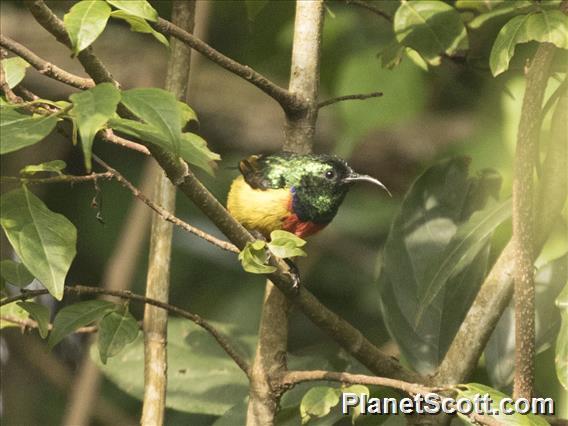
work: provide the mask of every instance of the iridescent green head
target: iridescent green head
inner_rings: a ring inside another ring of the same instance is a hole
[[[239,167],[247,183],[254,188],[267,189],[290,188],[293,195],[292,209],[301,221],[311,221],[317,223],[328,223],[334,218],[349,189],[354,182],[361,181],[367,181],[380,186],[388,192],[386,188],[380,181],[367,175],[361,175],[357,173],[341,158],[330,155],[319,155],[311,154],[303,155],[283,152],[267,156],[253,156],[241,162]]]

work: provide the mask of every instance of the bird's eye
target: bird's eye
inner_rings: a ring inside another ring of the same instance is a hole
[[[335,176],[335,172],[332,170],[328,170],[327,172],[326,170],[325,177],[328,179],[333,179]]]

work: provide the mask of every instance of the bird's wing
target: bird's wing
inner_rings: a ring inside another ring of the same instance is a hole
[[[252,155],[240,161],[239,165],[239,169],[245,180],[253,189],[259,189],[263,190],[270,189],[277,189],[282,188],[286,185],[283,179],[274,179],[274,176],[269,176],[268,169],[270,165],[269,157],[262,155]]]

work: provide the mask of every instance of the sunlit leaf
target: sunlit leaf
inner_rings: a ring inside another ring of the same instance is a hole
[[[169,47],[169,42],[167,38],[162,34],[152,28],[150,24],[144,19],[140,17],[132,15],[122,10],[114,11],[109,15],[113,18],[120,19],[126,21],[130,25],[130,29],[135,32],[151,34],[154,37],[161,43],[168,47]],[[129,1],[124,3],[130,3]]]
[[[238,257],[244,270],[250,273],[261,274],[276,272],[277,268],[267,264],[269,256],[266,242],[261,240],[255,240],[257,241],[247,243],[244,249],[240,252]]]
[[[17,321],[24,321],[29,319],[29,313],[21,307],[16,303],[8,303],[10,304],[0,306],[0,316],[7,318],[0,320],[0,329],[11,327],[20,327],[22,326],[16,322],[6,320],[11,319]]]
[[[488,416],[490,419],[494,420],[503,425],[518,426],[547,426],[548,422],[541,417],[533,414],[522,414],[514,412],[514,403],[512,399],[504,407],[508,410],[512,410],[512,414],[506,414],[502,412]],[[509,396],[485,385],[477,383],[469,383],[458,387],[457,398],[465,398],[474,401],[481,395],[488,394],[492,402],[491,409],[498,411],[501,407],[501,401],[505,398],[510,398]],[[477,425],[478,423],[473,420],[468,415],[457,413],[467,424]]]
[[[50,311],[47,306],[34,302],[23,301],[25,302],[18,302],[17,305],[29,313],[30,317],[37,322],[38,326],[38,330],[41,337],[45,339],[48,336],[49,328]]]
[[[451,6],[442,1],[436,0],[427,1],[409,0],[401,3],[394,17],[394,29],[396,37],[400,44],[415,49],[427,61],[431,63],[444,53],[450,55],[459,50],[467,49],[468,45],[467,33],[458,11]]]
[[[568,49],[568,26],[566,17],[560,10],[543,10],[539,12],[515,17],[505,24],[500,31],[493,45],[490,56],[490,66],[493,76],[497,76],[508,69],[510,61],[514,54],[515,50],[517,44],[531,41],[548,42],[553,44],[560,48]]]
[[[105,365],[108,358],[116,355],[122,351],[126,346],[135,340],[139,333],[139,327],[135,318],[131,315],[126,306],[119,310],[111,312],[104,316],[99,323],[98,340],[98,346],[101,362]]]
[[[82,0],[74,5],[64,17],[64,24],[70,38],[74,54],[77,54],[92,44],[104,30],[111,12],[111,8],[105,1],[99,0]]]
[[[21,288],[25,287],[33,281],[34,277],[22,263],[19,263],[12,260],[7,259],[0,262],[0,273],[2,277],[8,282],[13,285]]]
[[[185,161],[198,167],[205,171],[210,175],[214,175],[214,167],[213,169],[214,162],[220,160],[219,154],[210,151],[205,140],[195,133],[182,133],[182,140],[180,150],[180,155]]]
[[[302,424],[305,424],[313,418],[320,418],[326,416],[331,410],[334,407],[339,403],[341,392],[339,389],[326,386],[315,386],[306,393],[300,404],[300,412]]]
[[[168,396],[166,400],[166,406],[175,410],[219,416],[236,404],[242,402],[248,394],[248,381],[245,375],[219,346],[212,336],[193,323],[184,319],[171,318],[168,322],[168,344],[167,348],[168,362]],[[140,400],[144,392],[144,350],[143,335],[141,334],[134,342],[125,347],[119,356],[108,359],[106,366],[101,363],[96,350],[91,351],[91,355],[108,379],[115,383],[119,388]],[[255,341],[254,336],[244,335],[232,325],[217,323],[212,323],[214,327],[225,335],[230,336],[233,344],[250,356],[254,353]]]
[[[196,123],[200,123],[199,122],[197,115],[193,109],[188,105],[184,102],[180,101],[178,101],[178,108],[180,113],[181,121],[182,128],[184,128],[188,123],[192,121]]]
[[[90,172],[92,168],[92,146],[96,133],[103,128],[109,119],[115,114],[117,106],[121,98],[119,90],[110,83],[102,83],[88,90],[71,95],[70,99],[74,105],[71,114],[76,122],[81,139],[86,170]]]
[[[20,171],[20,175],[33,175],[40,172],[51,172],[56,173],[60,175],[62,174],[62,170],[66,168],[67,166],[65,162],[61,160],[55,160],[51,161],[33,165],[27,165],[23,167]]]
[[[26,73],[26,68],[31,65],[23,59],[19,57],[12,57],[10,58],[4,59],[0,62],[5,74],[6,83],[8,84],[9,88],[13,88],[19,84],[24,78]]]
[[[52,212],[45,204],[25,187],[3,194],[0,198],[0,222],[14,250],[28,270],[41,282],[54,297],[60,300],[62,298],[65,278],[76,253],[76,244],[77,234],[75,226],[63,215]]]
[[[468,160],[460,158],[434,165],[418,178],[404,198],[400,211],[393,223],[387,239],[383,256],[383,266],[379,277],[380,301],[384,319],[391,335],[397,342],[403,355],[413,367],[422,373],[429,374],[435,369],[443,357],[466,313],[486,273],[491,231],[508,216],[506,206],[484,208],[490,195],[495,196],[500,184],[499,176],[493,171],[487,170],[474,177],[468,175]]]
[[[553,308],[555,299],[568,279],[568,254],[545,265],[538,270],[535,276],[535,301],[536,326],[535,346],[538,354],[550,347],[557,335],[560,325],[560,313]],[[502,315],[490,338],[485,350],[486,369],[493,385],[499,388],[504,388],[512,382],[514,370],[515,337],[514,328],[514,304],[511,302]]]
[[[556,343],[555,362],[556,370],[558,378],[563,387],[568,391],[568,282],[556,300],[556,306],[560,309],[561,315],[561,326]]]
[[[299,247],[303,247],[306,243],[306,241],[295,235],[289,232],[280,230],[274,230],[270,236],[270,241],[267,245],[271,252],[275,255],[282,258],[290,258],[298,256],[306,256],[307,254]]]
[[[72,304],[65,307],[58,312],[53,323],[53,328],[48,341],[49,348],[52,348],[64,338],[81,327],[86,326],[100,319],[118,308],[116,304],[108,301],[100,300],[92,300]]]
[[[126,13],[131,16],[155,22],[158,18],[158,14],[156,10],[152,7],[148,1],[144,0],[107,0],[108,3]]]
[[[57,122],[57,118],[53,115],[45,116],[34,116],[23,114],[11,109],[3,107],[0,111],[0,154],[10,153],[34,144],[40,141],[50,134]]]

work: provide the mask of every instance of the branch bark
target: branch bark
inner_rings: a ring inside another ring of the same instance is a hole
[[[167,380],[167,312],[146,304],[144,315],[144,349],[145,353],[144,368],[144,392],[141,425],[164,425]],[[169,298],[171,251],[173,224],[164,220],[159,214],[155,214],[152,218],[146,292],[147,296],[167,303]],[[184,44],[171,38],[170,43],[170,53],[165,84],[166,90],[170,91],[178,98],[187,102],[191,52]],[[154,189],[154,198],[166,211],[173,212],[175,208],[176,189],[161,170]],[[172,6],[172,20],[183,29],[191,33],[194,27],[195,1],[183,1],[175,0]]]

